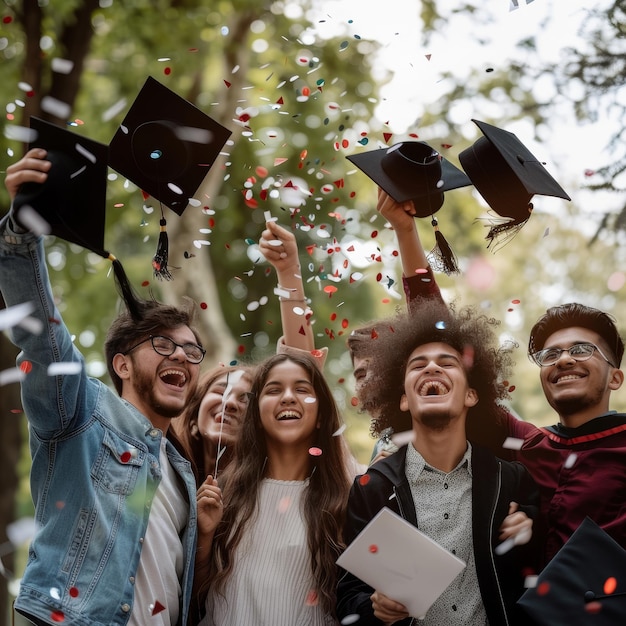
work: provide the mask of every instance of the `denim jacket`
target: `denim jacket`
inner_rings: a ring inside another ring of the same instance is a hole
[[[28,419],[32,460],[30,480],[38,531],[30,546],[28,560],[15,605],[19,610],[50,623],[60,621],[78,626],[109,626],[127,624],[133,605],[133,587],[153,497],[161,479],[159,455],[162,432],[152,426],[148,419],[101,381],[87,376],[82,355],[74,346],[69,332],[54,304],[41,239],[31,234],[13,236],[4,218],[0,224],[0,289],[8,307],[29,302],[34,306],[30,316],[41,323],[42,331],[37,334],[19,325],[12,328],[10,338],[19,349],[18,364],[27,365],[27,373],[22,382],[22,403]],[[196,537],[196,507],[194,478],[190,466],[168,441],[167,454],[172,466],[184,482],[189,503],[189,520],[182,539],[185,558],[179,624],[186,624],[191,594]],[[49,367],[59,363],[74,363],[78,373],[48,373]]]

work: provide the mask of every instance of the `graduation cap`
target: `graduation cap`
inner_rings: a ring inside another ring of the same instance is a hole
[[[13,203],[13,215],[18,224],[31,231],[32,220],[39,215],[42,234],[51,234],[88,249],[108,259],[109,253],[104,250],[104,237],[106,202],[107,161],[108,151],[107,146],[35,117],[30,118],[30,127],[34,136],[28,148],[44,148],[47,152],[47,158],[52,164],[45,183],[28,182],[20,186]]]
[[[348,156],[347,159],[352,162],[398,203],[414,200],[416,211],[416,217],[429,217],[439,210],[443,204],[445,191],[470,185],[471,181],[463,172],[441,156],[438,152],[424,142],[415,141],[399,142],[390,147]]]
[[[438,223],[434,215],[442,206],[444,201],[444,192],[472,184],[467,175],[444,158],[434,149],[424,142],[418,141],[399,142],[393,146],[346,157],[352,162],[398,203],[413,201],[416,211],[415,217],[430,217],[437,240],[437,246],[432,253],[440,263],[439,268],[449,274],[458,271],[452,250],[438,228]]]
[[[570,626],[606,626],[624,623],[626,614],[626,551],[588,516],[541,573],[534,588],[526,590],[518,602],[533,620],[533,624],[549,626],[556,624],[566,624]]]
[[[132,315],[136,313],[138,300],[128,280],[121,264],[104,246],[104,235],[106,216],[106,190],[108,150],[107,146],[35,117],[30,117],[30,126],[33,136],[28,148],[44,148],[47,152],[46,159],[52,163],[44,183],[29,182],[21,185],[13,201],[12,208],[13,218],[21,228],[42,234],[50,234],[83,247],[112,262],[118,287]]]
[[[153,78],[148,77],[115,134],[110,144],[109,165],[157,200],[180,216],[186,209],[232,132],[221,125],[190,103]],[[166,221],[161,207],[162,214],[159,247],[153,262],[156,277],[171,278],[167,265],[167,250]]]
[[[478,120],[472,120],[485,135],[459,154],[459,161],[473,184],[491,208],[499,215],[505,219],[503,223],[493,226],[486,237],[491,243],[500,235],[512,229],[517,232],[529,218],[533,207],[530,201],[535,194],[571,199],[559,184],[549,173],[544,166],[522,143],[515,134]]]

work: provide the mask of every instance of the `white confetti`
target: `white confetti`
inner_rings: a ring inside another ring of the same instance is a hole
[[[0,331],[13,327],[30,314],[34,309],[33,303],[29,302],[24,303],[12,306],[0,311]]]
[[[64,375],[72,375],[79,374],[82,370],[82,362],[60,362],[58,363],[53,363],[48,366],[47,373],[49,376]]]
[[[0,387],[14,382],[19,382],[24,379],[26,374],[18,367],[16,367],[0,371]]]
[[[520,450],[523,446],[524,440],[522,439],[511,437],[507,437],[501,446],[506,449],[516,450]]]

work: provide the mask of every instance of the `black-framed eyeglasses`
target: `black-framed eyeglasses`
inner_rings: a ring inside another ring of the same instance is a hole
[[[531,360],[539,366],[544,367],[554,365],[559,359],[563,352],[567,352],[573,359],[579,362],[589,360],[596,350],[603,359],[613,367],[615,367],[611,362],[604,354],[599,347],[591,343],[577,343],[568,348],[564,349],[554,347],[538,351],[530,355]]]
[[[198,345],[193,343],[178,344],[169,337],[157,335],[151,335],[130,348],[123,354],[126,355],[139,346],[148,341],[151,341],[152,347],[156,353],[162,356],[170,356],[175,352],[178,347],[182,348],[185,354],[186,358],[190,363],[197,364],[201,363],[206,353],[205,349]]]

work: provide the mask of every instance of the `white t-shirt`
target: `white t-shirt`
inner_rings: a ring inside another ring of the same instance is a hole
[[[337,624],[336,620],[325,614],[318,602],[315,592],[302,507],[309,481],[284,481],[264,479],[259,487],[258,512],[250,521],[235,553],[233,571],[226,583],[223,597],[212,590],[207,597],[207,614],[201,625],[206,626],[240,626],[245,625],[266,626],[326,626]]]
[[[179,487],[177,475],[170,463],[166,453],[167,440],[164,436],[161,441],[160,460],[162,479],[156,491],[152,505],[136,576],[133,607],[128,626],[174,626],[178,620],[184,557],[181,537],[188,520],[188,504]]]

